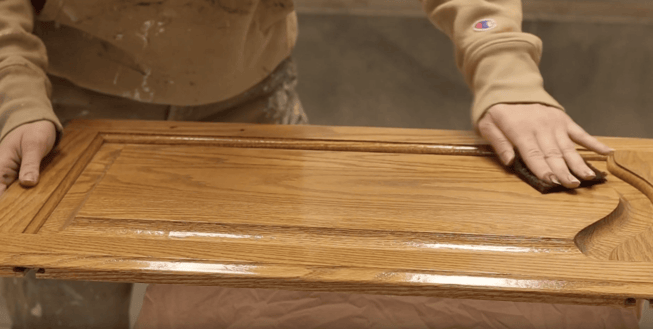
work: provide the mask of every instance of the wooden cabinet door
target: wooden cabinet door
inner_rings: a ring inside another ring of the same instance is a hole
[[[245,125],[234,124],[125,121],[77,121],[68,126],[59,147],[45,163],[39,186],[27,189],[15,184],[0,198],[0,274],[17,276],[32,268],[40,278],[229,286],[407,295],[417,295],[626,306],[653,297],[653,208],[649,199],[653,194],[652,140],[606,138],[602,140],[619,151],[606,158],[580,150],[595,167],[611,173],[606,184],[544,196],[501,167],[488,146],[468,132],[342,127]]]

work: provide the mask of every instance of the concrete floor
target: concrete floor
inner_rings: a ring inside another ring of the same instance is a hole
[[[300,36],[294,56],[299,69],[300,79],[299,92],[312,124],[449,129],[471,129],[469,114],[471,95],[454,64],[452,46],[447,37],[435,29],[426,19],[411,18],[300,15]],[[567,112],[582,126],[593,135],[653,138],[653,131],[648,127],[653,121],[652,103],[653,99],[653,40],[649,37],[653,32],[653,26],[605,23],[562,23],[529,21],[524,23],[524,29],[541,37],[544,42],[544,55],[541,67],[547,89],[567,108]],[[145,286],[139,284],[134,290],[133,319],[137,315]],[[646,314],[641,328],[653,328],[652,315]],[[0,328],[8,324],[0,310]]]

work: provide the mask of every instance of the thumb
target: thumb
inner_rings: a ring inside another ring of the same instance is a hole
[[[21,165],[19,173],[19,180],[21,185],[28,187],[35,186],[38,182],[40,174],[40,165],[42,160],[47,154],[53,146],[48,140],[48,139],[41,136],[33,136],[24,135],[21,145],[22,156],[21,161]]]
[[[514,146],[505,135],[493,121],[490,117],[486,116],[479,123],[478,128],[481,136],[491,144],[502,163],[506,166],[511,165],[515,157]]]

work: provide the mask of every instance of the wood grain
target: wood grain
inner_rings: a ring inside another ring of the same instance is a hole
[[[610,172],[622,180],[619,184],[618,190],[620,194],[620,205],[613,214],[581,231],[576,238],[576,243],[585,254],[598,259],[629,261],[653,261],[653,206],[651,202],[653,195],[653,189],[651,185],[653,178],[649,167],[653,159],[653,153],[647,152],[624,151],[618,150],[608,158],[607,167]],[[607,164],[597,164],[602,167]]]
[[[309,126],[224,123],[157,121],[113,120],[72,120],[68,126],[73,129],[92,130],[104,134],[126,134],[131,135],[217,137],[275,138],[327,141],[363,141],[461,145],[472,145],[487,144],[480,138],[470,131],[388,128],[331,126],[325,126],[313,125]]]
[[[646,240],[653,209],[646,195],[618,176],[610,176],[606,184],[564,193],[542,195],[502,168],[488,146],[470,132],[375,128],[306,126],[302,127],[178,122],[78,121],[68,126],[58,154],[46,167],[44,185],[32,190],[13,185],[0,201],[1,218],[0,248],[0,275],[13,274],[2,269],[37,269],[37,277],[85,280],[174,283],[328,291],[336,291],[625,306],[634,306],[634,300],[653,298],[653,264],[632,246]],[[652,140],[602,138],[610,147],[638,152],[653,149]],[[580,150],[600,170],[607,170],[605,158]],[[16,206],[24,195],[38,208],[27,212]]]
[[[172,262],[165,260],[150,259],[141,261],[131,259],[123,260],[113,260],[112,266],[106,266],[106,261],[87,258],[84,267],[78,264],[70,264],[63,260],[36,276],[41,278],[106,281],[123,280],[123,276],[129,276],[133,282],[147,282],[165,284],[208,285],[219,281],[220,285],[241,288],[261,287],[279,289],[313,291],[344,291],[371,294],[431,296],[445,296],[449,298],[456,298],[575,304],[606,305],[625,307],[633,307],[633,298],[588,292],[594,287],[611,283],[585,281],[581,282],[567,281],[522,280],[498,277],[483,277],[434,272],[404,272],[394,269],[369,269],[338,267],[297,267],[285,265],[269,265],[264,268],[248,265],[224,263]],[[525,288],[536,284],[568,288],[565,294],[557,294],[544,291],[529,291]],[[650,285],[641,285],[633,284],[633,288],[650,289]],[[143,268],[135,272],[134,268]],[[494,286],[488,290],[486,286]]]
[[[167,284],[206,285],[213,284],[217,281],[224,286],[245,288],[260,287],[279,289],[315,291],[343,291],[378,294],[430,296],[444,296],[455,298],[523,301],[532,302],[550,302],[574,304],[607,305],[626,307],[633,306],[632,298],[591,292],[598,287],[610,283],[586,281],[579,282],[558,280],[554,281],[512,279],[492,276],[483,277],[436,272],[405,272],[394,269],[373,269],[338,267],[303,267],[287,265],[269,265],[262,267],[248,264],[216,263],[193,261],[170,261],[166,259],[128,259],[93,257],[88,257],[81,260],[73,260],[69,257],[53,256],[47,270],[37,272],[37,278],[101,281],[122,281],[126,275],[131,281]],[[557,294],[546,291],[534,291],[528,288],[538,284],[567,289],[566,294]],[[632,284],[631,288],[649,290],[650,284]]]
[[[645,197],[653,202],[653,173],[650,166],[653,162],[653,152],[617,151],[608,163],[615,174],[639,190],[642,194],[641,199],[641,203],[646,203]],[[639,226],[630,229],[631,238],[623,241],[611,254],[611,259],[639,261],[653,261],[653,216],[639,216]],[[644,208],[639,206],[636,210],[640,211]]]
[[[93,190],[102,179],[108,170],[119,155],[125,145],[118,144],[104,144],[96,152],[91,160],[85,167],[83,171],[75,180],[73,185],[68,184],[68,189],[65,193],[65,197],[59,199],[58,203],[42,227],[38,228],[37,223],[43,223],[43,220],[33,221],[35,229],[28,230],[24,233],[33,233],[37,231],[40,233],[55,233],[61,230],[69,223],[74,220],[77,213],[88,198]],[[72,175],[70,180],[75,179]]]
[[[591,299],[591,303],[621,300],[622,307],[626,298],[648,298],[652,287],[650,265],[645,263],[586,261],[578,254],[555,258],[557,265],[553,269],[549,260],[536,254],[510,254],[497,255],[490,252],[480,254],[470,251],[410,251],[398,252],[390,249],[354,251],[345,248],[280,245],[256,245],[245,243],[205,243],[186,241],[163,241],[155,239],[138,240],[126,238],[76,237],[74,245],[70,243],[71,236],[61,235],[2,236],[0,243],[11,245],[12,260],[37,268],[46,268],[38,276],[53,278],[148,282],[161,282],[209,285],[213,284],[258,287],[284,287],[305,290],[342,291],[345,285],[354,291],[385,294],[441,295],[445,293],[463,297],[470,288],[475,294],[484,289],[487,298],[557,302],[570,302],[567,298],[573,295],[578,303],[582,296]],[[559,274],[563,268],[575,268],[568,277]],[[516,270],[524,274],[521,278],[505,274]],[[611,280],[618,278],[631,281],[618,283]],[[0,258],[4,264],[9,260]],[[507,293],[503,298],[498,293]]]
[[[285,226],[209,223],[204,223],[177,221],[158,221],[154,230],[152,220],[125,220],[77,218],[64,230],[68,234],[76,234],[82,236],[123,237],[130,236],[141,239],[167,239],[189,241],[222,242],[236,241],[254,243],[297,244],[317,244],[324,245],[337,242],[338,245],[349,248],[390,248],[404,250],[422,246],[426,248],[455,250],[460,249],[473,249],[489,251],[546,253],[578,253],[576,246],[567,239],[518,237],[512,236],[435,233],[378,230],[327,229],[296,226]]]
[[[203,137],[256,138],[262,139],[277,138],[292,140],[319,141],[336,141],[359,142],[363,141],[420,144],[464,146],[471,146],[488,145],[485,141],[471,131],[392,128],[329,126],[321,126],[317,125],[303,126],[254,125],[250,124],[156,121],[109,120],[74,120],[68,125],[70,129],[92,130],[100,133],[113,135],[187,136]],[[609,137],[596,137],[603,143],[615,149],[624,150],[645,151],[653,149],[653,139]],[[596,154],[578,147],[582,154],[596,156]],[[605,156],[600,159],[605,160]]]
[[[649,199],[638,190],[624,181],[617,181],[613,180],[614,184],[620,195],[620,203],[616,210],[607,217],[591,225],[579,232],[575,239],[576,245],[588,256],[599,259],[629,261],[636,261],[649,260],[650,254],[635,252],[627,252],[619,251],[623,246],[637,241],[637,236],[648,231],[653,223],[653,207]],[[600,170],[608,170],[619,178],[624,179],[624,175],[613,164],[613,158],[610,158],[608,163],[592,163]]]
[[[408,154],[460,155],[479,156],[493,156],[494,153],[489,145],[461,145],[439,144],[427,144],[399,142],[351,141],[293,139],[288,138],[228,137],[167,136],[160,136],[127,134],[108,134],[103,136],[106,142],[111,143],[174,145],[194,146],[199,145],[218,147],[251,148],[309,150],[343,152],[403,153]]]
[[[177,146],[127,145],[78,213],[77,218],[99,218],[121,220],[145,220],[155,218],[159,221],[211,222],[350,229],[455,233],[470,234],[515,235],[533,237],[571,237],[582,228],[602,218],[617,207],[618,197],[611,188],[600,187],[578,191],[572,200],[567,194],[555,194],[544,197],[488,159],[470,157],[253,149]],[[581,205],[558,211],[553,209],[565,202]],[[504,216],[508,208],[519,220]],[[474,205],[464,201],[474,194]]]
[[[39,184],[31,188],[24,188],[17,184],[10,186],[0,199],[4,206],[0,216],[0,233],[15,232],[24,232],[30,223],[36,219],[40,222],[46,218],[50,209],[42,207],[46,205],[51,207],[57,204],[53,202],[64,195],[68,186],[62,186],[62,177],[69,177],[76,178],[80,171],[84,169],[83,163],[75,167],[74,164],[79,162],[80,157],[92,155],[96,149],[89,148],[94,141],[97,148],[102,144],[96,139],[97,131],[83,129],[73,126],[66,130],[66,135],[55,152],[45,162],[47,163],[42,170]]]
[[[86,169],[88,163],[103,144],[103,141],[101,137],[96,135],[89,144],[87,149],[78,157],[70,170],[60,182],[55,190],[50,195],[43,204],[39,211],[29,223],[23,233],[36,233],[50,216],[52,212],[59,204],[61,200],[68,192],[82,172]]]
[[[653,164],[653,152],[618,151],[614,153],[611,158],[611,162],[613,169],[621,168],[625,171],[616,171],[622,175],[626,171],[632,175],[628,176],[624,175],[629,183],[637,188],[653,201],[653,167],[650,165]]]

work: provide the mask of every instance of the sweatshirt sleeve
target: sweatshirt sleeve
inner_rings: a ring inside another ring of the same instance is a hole
[[[0,5],[0,140],[4,139],[7,134],[20,125],[41,120],[48,120],[54,123],[57,129],[58,141],[62,131],[62,126],[54,112],[50,101],[51,89],[50,81],[45,73],[47,66],[47,56],[44,44],[39,38],[32,34],[34,22],[34,14],[30,0],[1,0]]]
[[[421,0],[424,9],[432,22],[454,42],[456,63],[474,94],[474,100],[472,108],[472,122],[474,126],[491,106],[500,103],[538,103],[555,107],[564,110],[562,106],[544,90],[542,77],[538,67],[542,52],[542,42],[538,37],[521,31],[522,15],[521,0]]]

